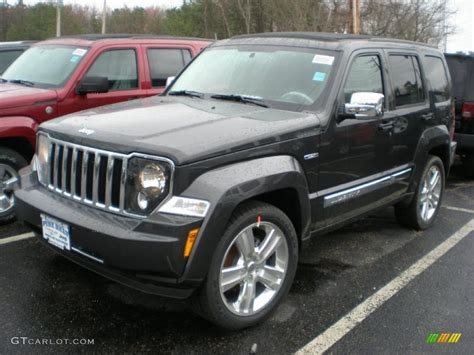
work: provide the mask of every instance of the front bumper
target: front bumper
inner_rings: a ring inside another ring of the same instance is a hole
[[[118,282],[147,293],[176,298],[188,298],[199,285],[202,280],[186,280],[181,277],[188,261],[183,255],[187,235],[190,230],[201,227],[202,219],[158,214],[145,219],[138,219],[116,215],[83,205],[55,194],[41,186],[37,181],[36,174],[28,168],[21,172],[21,188],[15,191],[17,218],[32,228],[41,241],[49,245],[42,236],[42,228],[41,213],[50,216],[70,225],[71,251],[63,251],[51,245],[52,249],[75,262],[93,271]]]

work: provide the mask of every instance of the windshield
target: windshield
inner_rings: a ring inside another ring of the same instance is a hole
[[[199,56],[181,75],[172,86],[168,92],[170,94],[182,92],[194,92],[208,95],[222,99],[222,95],[239,95],[254,100],[260,100],[270,106],[295,110],[314,105],[322,95],[326,87],[334,65],[335,52],[310,49],[267,46],[228,46],[208,49]]]
[[[51,46],[36,46],[31,48],[21,55],[5,72],[2,76],[2,78],[11,82],[26,83],[32,86],[36,86],[48,88],[51,87],[59,87],[63,86],[87,52],[87,49],[67,46]]]

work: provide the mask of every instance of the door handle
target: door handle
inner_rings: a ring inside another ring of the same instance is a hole
[[[432,113],[425,113],[427,114],[423,114],[422,117],[423,120],[426,121],[430,120],[434,118],[434,114]]]

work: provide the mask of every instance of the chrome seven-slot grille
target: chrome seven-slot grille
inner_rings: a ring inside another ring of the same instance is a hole
[[[120,213],[124,213],[125,184],[127,163],[127,156],[120,154],[91,148],[49,138],[49,164],[46,184],[50,190],[67,197],[100,208]]]

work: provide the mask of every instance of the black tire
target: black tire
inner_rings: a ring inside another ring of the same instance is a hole
[[[197,296],[199,314],[210,321],[226,329],[235,330],[253,326],[265,320],[276,308],[289,291],[296,271],[298,259],[298,241],[295,229],[289,218],[279,209],[267,203],[255,202],[248,202],[239,207],[233,214],[222,238],[219,242],[212,258],[208,275]],[[220,276],[221,266],[227,250],[236,237],[242,230],[256,222],[257,216],[261,216],[261,220],[276,224],[284,234],[288,247],[288,264],[285,276],[278,291],[266,306],[253,315],[236,315],[229,310],[222,299],[220,291]]]
[[[424,230],[432,226],[439,212],[442,202],[445,185],[445,169],[442,160],[436,156],[429,156],[428,160],[418,181],[415,194],[410,204],[409,205],[403,204],[399,204],[395,205],[395,216],[400,224],[406,227],[418,230]],[[432,166],[436,166],[439,168],[441,179],[441,188],[440,197],[434,213],[430,219],[426,221],[421,217],[421,213],[419,206],[421,196],[423,188],[423,183]]]
[[[470,153],[470,154],[464,156],[462,160],[464,169],[465,171],[466,177],[470,178],[474,178],[474,153]]]
[[[6,169],[14,171],[18,176],[18,171],[22,168],[28,165],[28,163],[24,157],[15,151],[8,148],[0,147],[0,165],[6,166]],[[12,222],[15,220],[15,216],[14,209],[12,208],[5,211],[0,211],[0,224],[4,224]],[[5,194],[1,190],[0,194]],[[2,180],[5,176],[1,176]]]

